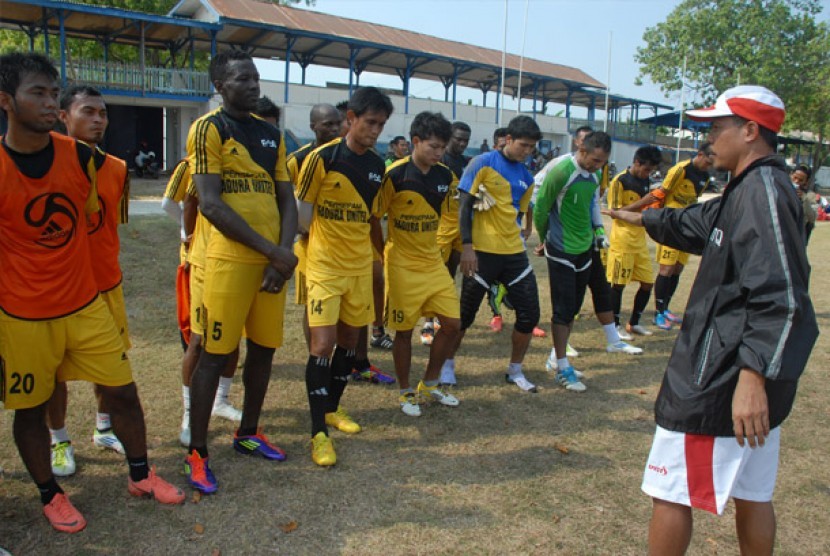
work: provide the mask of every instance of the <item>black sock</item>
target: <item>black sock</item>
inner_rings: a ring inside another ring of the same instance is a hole
[[[147,456],[145,455],[138,458],[127,458],[130,477],[133,482],[141,481],[149,477],[149,468]]]
[[[632,326],[638,325],[640,318],[648,303],[650,296],[650,290],[644,290],[640,287],[635,295],[632,314],[629,321]]]
[[[238,437],[249,436],[253,436],[257,434],[257,427],[252,428],[245,429],[241,428],[240,427],[237,431],[237,435]]]
[[[328,357],[323,357],[309,356],[306,369],[305,377],[312,424],[312,437],[319,432],[328,433],[325,421],[325,416],[329,395],[330,371]]]
[[[368,358],[356,359],[355,360],[353,369],[357,371],[363,371],[369,369],[371,364]]]
[[[372,329],[372,336],[375,337],[383,336],[385,333],[385,329],[382,325],[380,326],[373,326]]]
[[[36,483],[38,489],[40,493],[41,501],[44,505],[49,504],[56,495],[65,493],[57,483],[53,476],[50,480],[44,483]]]
[[[654,287],[655,297],[655,308],[656,312],[661,313],[665,311],[668,306],[669,292],[671,280],[671,277],[660,275],[658,275],[656,279]]]
[[[620,317],[622,296],[623,292],[624,286],[618,286],[616,285],[611,288],[611,296],[612,308],[614,315],[615,326],[620,326]]]
[[[331,369],[331,381],[329,387],[329,397],[328,401],[327,412],[335,412],[339,405],[340,400],[348,382],[349,375],[354,365],[355,350],[348,351],[337,345],[332,358]]]
[[[188,448],[188,455],[195,451],[199,454],[200,458],[205,459],[208,457],[208,451],[206,446],[201,446],[197,447],[197,446],[190,445]]]
[[[670,302],[678,286],[679,282],[679,274],[671,276],[670,288],[667,295],[666,302],[666,310],[668,310]]]

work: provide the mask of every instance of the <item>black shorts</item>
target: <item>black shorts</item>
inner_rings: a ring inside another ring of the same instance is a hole
[[[611,287],[607,280],[605,267],[602,263],[600,253],[597,249],[592,249],[592,261],[588,286],[591,292],[595,314],[612,311],[611,292]],[[576,308],[577,312],[580,310],[580,306]]]
[[[591,277],[593,248],[576,256],[556,251],[547,243],[545,253],[548,268],[554,324],[570,325],[582,305],[586,289]]]
[[[468,328],[473,322],[484,295],[494,283],[499,282],[506,287],[508,296],[516,314],[515,329],[522,333],[531,333],[534,327],[538,324],[539,312],[538,288],[536,282],[536,278],[525,252],[514,254],[496,254],[477,251],[478,271],[474,277],[465,276],[463,280],[461,299],[461,311],[462,329]]]

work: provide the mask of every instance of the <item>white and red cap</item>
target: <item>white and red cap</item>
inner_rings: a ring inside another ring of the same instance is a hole
[[[717,98],[715,104],[710,107],[685,111],[689,118],[698,121],[709,121],[717,118],[729,116],[737,116],[753,121],[778,134],[785,118],[785,107],[783,102],[776,94],[764,87],[753,85],[744,85],[728,89]]]

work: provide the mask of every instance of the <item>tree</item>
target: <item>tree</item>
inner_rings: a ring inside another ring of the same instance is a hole
[[[776,92],[787,105],[786,130],[810,131],[821,141],[830,136],[830,32],[826,22],[817,22],[816,17],[823,10],[819,0],[685,0],[670,13],[666,20],[646,30],[643,37],[646,46],[638,48],[634,59],[640,64],[640,78],[647,76],[665,92],[679,91],[683,81],[682,71],[684,55],[687,63],[686,84],[703,103],[712,102],[721,91],[741,83],[762,85]],[[814,160],[822,158],[819,150]]]

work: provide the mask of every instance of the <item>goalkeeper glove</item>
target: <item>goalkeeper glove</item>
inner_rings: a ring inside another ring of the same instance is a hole
[[[607,249],[610,247],[610,243],[605,234],[604,228],[601,227],[594,229],[594,248],[597,252],[603,249]]]

